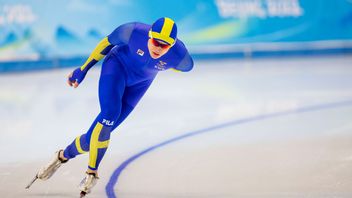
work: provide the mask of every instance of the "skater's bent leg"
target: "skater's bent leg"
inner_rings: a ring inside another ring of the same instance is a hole
[[[142,82],[133,86],[127,87],[126,86],[122,100],[122,108],[121,113],[119,117],[113,126],[113,130],[121,124],[128,116],[133,110],[140,100],[150,86],[154,79],[150,79]]]
[[[98,169],[100,163],[108,147],[110,138],[110,134],[112,130],[112,126],[109,126],[102,122],[97,122],[92,132],[90,140],[89,155],[89,162],[88,167],[89,169],[94,171]]]
[[[102,118],[97,118],[98,121],[95,127],[91,136],[90,143],[90,157],[89,164],[87,172],[92,173],[97,173],[96,171],[107,149],[109,142],[110,137],[110,133],[120,125],[128,116],[132,112],[134,108],[146,91],[151,84],[152,80],[146,81],[138,85],[131,87],[127,87],[123,95],[122,104],[118,105],[115,105],[115,107],[121,107],[120,112],[121,112],[117,118],[113,119],[111,117],[112,113],[119,110],[115,110],[109,109],[110,113],[101,113]],[[102,103],[101,101],[101,106],[103,107]],[[104,119],[105,116],[108,119]],[[104,122],[98,122],[102,120]],[[113,126],[109,127],[109,124]],[[117,116],[116,112],[114,115]]]
[[[91,172],[95,173],[107,149],[109,142],[110,137],[110,133],[120,125],[128,116],[132,111],[151,84],[152,80],[148,80],[144,82],[134,86],[125,88],[124,93],[122,97],[122,102],[114,106],[115,108],[120,107],[122,108],[118,109],[114,109],[111,105],[103,104],[103,98],[101,98],[101,107],[103,111],[98,117],[96,121],[98,121],[93,131],[91,138],[88,142],[90,142],[90,157],[89,164],[87,172]],[[112,115],[116,116],[113,119]],[[111,107],[109,108],[103,108],[105,107]]]
[[[89,145],[86,140],[86,134],[84,134],[79,136],[69,145],[68,145],[60,157],[65,157],[62,159],[71,159],[77,156],[77,155],[85,153],[89,151]]]
[[[87,171],[89,173],[94,173],[97,177],[97,170],[102,159],[104,155],[107,150],[109,143],[110,135],[113,130],[119,125],[121,124],[124,119],[128,116],[133,109],[133,107],[125,103],[123,103],[120,115],[119,115],[118,119],[115,119],[112,123],[114,124],[111,126],[107,126],[105,121],[103,125],[101,122],[96,122],[96,125],[93,130],[90,140],[90,151],[89,155],[90,155],[88,168]],[[99,118],[95,119],[99,121]]]
[[[122,99],[125,89],[125,76],[119,65],[113,65],[114,70],[110,70],[109,60],[114,61],[110,59],[102,65],[102,71],[99,83],[99,100],[100,104],[101,112],[93,124],[94,125],[93,129],[88,132],[86,138],[89,143],[89,159],[88,168],[89,172],[97,170],[102,159],[107,149],[109,144],[110,134],[114,126],[120,115],[122,108]]]

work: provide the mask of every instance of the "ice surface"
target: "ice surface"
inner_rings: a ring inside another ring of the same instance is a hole
[[[100,169],[100,180],[90,197],[106,197],[105,187],[113,171],[123,162],[143,150],[166,140],[191,132],[246,118],[252,120],[245,123],[234,124],[167,144],[143,155],[131,163],[122,172],[114,191],[118,197],[124,198],[157,197],[281,197],[352,197],[352,191],[352,134],[352,56],[316,56],[301,58],[234,59],[201,61],[196,61],[194,70],[189,73],[180,73],[169,71],[160,73],[152,86],[130,117],[112,134],[109,149],[102,162]],[[77,185],[83,177],[87,162],[87,156],[80,156],[66,164],[47,182],[35,182],[29,191],[24,189],[39,167],[48,160],[57,149],[65,147],[78,135],[86,131],[99,111],[97,96],[97,84],[99,76],[99,67],[91,70],[86,79],[77,90],[67,86],[66,77],[70,69],[0,75],[0,149],[1,153],[0,190],[1,197],[78,197]],[[254,119],[259,115],[267,115],[288,111],[292,113],[261,119]],[[294,110],[317,105],[317,109],[293,112]]]

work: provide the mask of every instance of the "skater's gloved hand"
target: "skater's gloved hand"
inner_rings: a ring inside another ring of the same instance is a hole
[[[72,87],[77,88],[82,81],[83,81],[87,73],[86,71],[83,71],[79,68],[76,69],[68,75],[68,82],[67,80],[68,85]]]

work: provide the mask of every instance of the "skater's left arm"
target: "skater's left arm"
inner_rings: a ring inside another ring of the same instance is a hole
[[[135,26],[135,23],[129,23],[121,25],[117,28],[109,35],[101,40],[92,52],[89,57],[84,64],[80,67],[76,69],[71,73],[69,74],[68,79],[68,83],[69,85],[74,87],[75,88],[82,82],[86,75],[89,69],[106,56],[111,50],[114,46],[118,45],[124,45],[128,43],[130,37]]]
[[[135,26],[135,23],[127,23],[118,27],[110,34],[106,37],[101,40],[95,48],[87,60],[81,68],[80,67],[81,71],[88,70],[99,61],[105,57],[111,50],[114,46],[119,45],[117,46],[126,45],[128,42],[130,37]]]
[[[185,54],[183,57],[182,57],[178,65],[171,69],[175,70],[173,71],[182,72],[187,72],[192,70],[193,68],[194,63],[192,58],[189,54],[187,50]]]
[[[68,77],[68,84],[72,87],[77,88],[79,85],[84,79],[89,69],[94,66],[97,62],[104,58],[104,57],[114,46],[109,42],[108,37],[106,37],[100,41],[84,64],[80,67],[71,72]]]

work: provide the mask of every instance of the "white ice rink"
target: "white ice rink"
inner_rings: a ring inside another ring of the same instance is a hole
[[[292,58],[236,59],[196,61],[194,70],[188,74],[169,71],[160,73],[152,86],[134,111],[112,135],[109,149],[101,164],[98,184],[87,197],[150,198],[290,198],[343,198],[352,197],[352,56],[336,56]],[[84,175],[88,159],[87,155],[77,157],[66,164],[48,181],[37,181],[28,191],[24,188],[42,165],[46,163],[57,149],[66,147],[75,137],[86,131],[99,111],[97,95],[97,83],[100,67],[95,67],[77,90],[66,85],[66,75],[73,69],[10,74],[0,74],[0,198],[26,197],[31,198],[44,197],[53,198],[79,197],[78,185]]]

